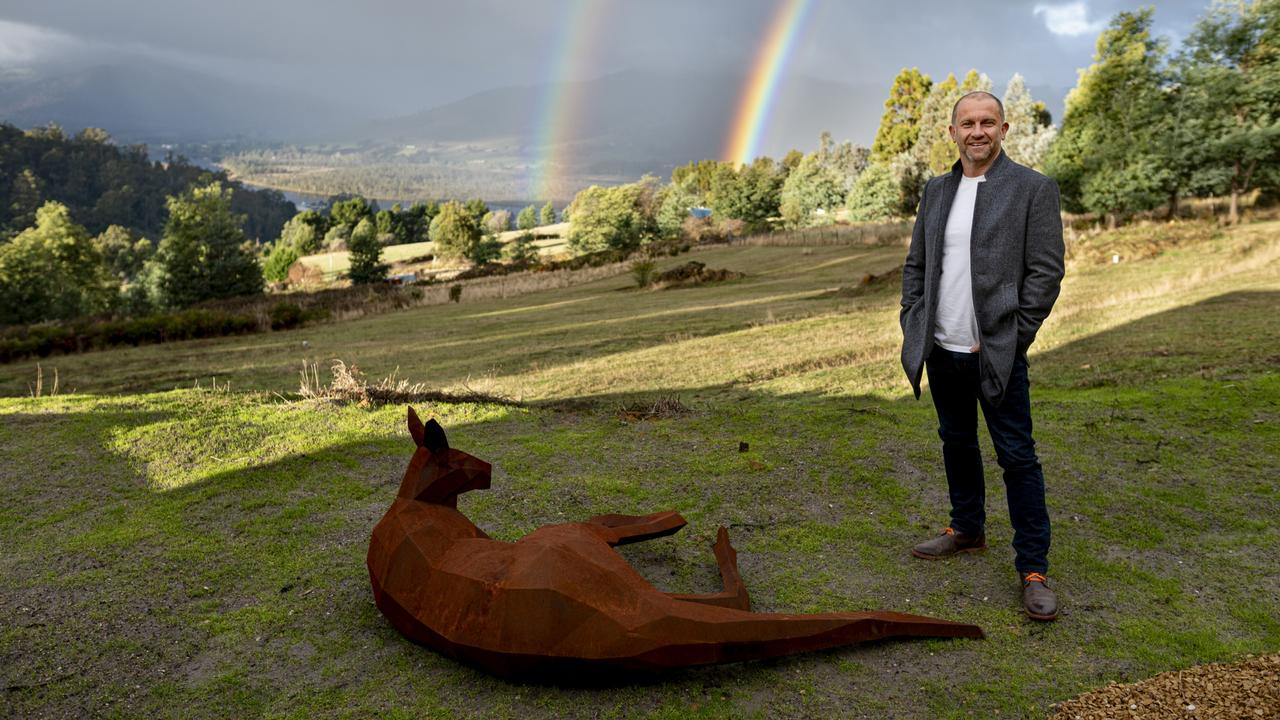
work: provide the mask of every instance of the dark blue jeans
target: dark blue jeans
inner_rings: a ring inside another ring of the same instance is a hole
[[[957,353],[935,346],[927,360],[926,365],[931,392],[939,420],[939,435],[943,443],[943,455],[951,502],[951,527],[958,532],[970,535],[983,534],[985,526],[985,480],[977,433],[977,409],[980,405],[1002,469],[1012,527],[1014,531],[1015,567],[1021,573],[1034,572],[1047,573],[1050,542],[1050,524],[1045,501],[1045,485],[1033,438],[1027,365],[1024,356],[1015,360],[1002,403],[994,408],[979,391],[979,355],[975,353]]]

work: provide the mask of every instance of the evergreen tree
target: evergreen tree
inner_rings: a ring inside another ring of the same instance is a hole
[[[374,215],[374,209],[365,198],[357,196],[335,202],[330,206],[330,222],[334,225],[345,224],[353,227],[358,224],[361,220]]]
[[[778,216],[780,211],[781,194],[784,178],[780,167],[769,157],[762,157],[726,176],[725,181],[716,194],[717,199],[713,207],[719,216],[742,220],[752,227],[762,227],[769,218]]]
[[[324,236],[327,229],[324,216],[314,211],[308,210],[299,213],[285,223],[281,231],[279,239],[274,243],[274,247],[287,246],[292,247],[301,255],[313,254],[319,252],[324,244]]]
[[[1054,142],[1045,163],[1046,171],[1059,181],[1064,203],[1069,209],[1105,213],[1113,225],[1120,214],[1152,208],[1164,201],[1173,173],[1166,154],[1163,133],[1172,114],[1171,95],[1166,92],[1162,67],[1165,51],[1164,44],[1151,36],[1152,9],[1118,13],[1098,40],[1093,64],[1081,72],[1078,84],[1067,97],[1067,106],[1058,140]]]
[[[542,207],[540,214],[540,225],[548,225],[555,224],[557,219],[553,202],[549,201]]]
[[[900,153],[911,149],[919,136],[921,113],[932,84],[930,78],[914,68],[909,70],[904,68],[895,78],[888,98],[884,104],[885,110],[871,150],[871,160],[887,161]]]
[[[989,77],[984,73],[980,73],[975,69],[970,69],[966,74],[960,86],[960,97],[971,92],[980,91],[990,93],[992,92],[992,83]]]
[[[787,177],[780,191],[780,213],[785,225],[789,227],[803,227],[814,223],[817,210],[829,211],[843,203],[845,195],[843,179],[832,166],[823,162],[825,158],[821,153],[811,153],[806,155]]]
[[[168,199],[169,218],[154,259],[157,266],[156,281],[160,304],[170,307],[185,307],[204,300],[260,293],[263,287],[261,268],[241,229],[243,217],[231,213],[231,191],[217,181]]]
[[[21,232],[10,242],[0,246],[0,325],[30,323],[52,320],[67,320],[108,311],[118,295],[119,283],[111,274],[85,229],[72,221],[67,206],[50,200],[37,210],[34,226]]]
[[[1014,73],[1007,86],[1003,98],[1006,121],[1010,126],[1002,147],[1013,160],[1037,170],[1041,170],[1048,151],[1057,135],[1057,130],[1050,125],[1040,123],[1045,119],[1043,104],[1035,102],[1026,88],[1022,75]]]
[[[529,205],[520,211],[516,220],[517,229],[529,231],[536,227],[538,223],[537,216],[537,211],[533,205]]]
[[[502,254],[508,261],[519,263],[531,261],[537,259],[539,255],[539,250],[534,240],[532,233],[525,232],[502,248]]]
[[[43,183],[30,168],[25,168],[14,178],[9,194],[9,204],[8,213],[10,217],[9,226],[14,234],[22,229],[32,226],[35,222],[37,210],[44,204],[43,197]]]
[[[263,261],[263,274],[266,279],[273,282],[281,282],[287,279],[289,268],[300,258],[300,254],[296,246],[278,240],[272,247]]]
[[[154,247],[147,239],[134,237],[127,228],[113,224],[93,239],[93,244],[109,271],[117,278],[122,281],[132,280],[141,272],[145,263],[153,255]]]
[[[876,163],[869,166],[858,178],[850,192],[847,204],[851,221],[877,221],[886,219],[898,214],[900,207],[900,187],[890,168],[884,164]]]
[[[953,73],[940,83],[933,86],[922,107],[920,123],[920,134],[911,151],[916,162],[922,169],[920,173],[929,177],[946,174],[957,160],[956,144],[949,136],[953,106],[961,96],[960,88]]]
[[[481,199],[475,198],[466,201],[463,206],[475,219],[479,224],[489,211],[488,205]]]
[[[386,277],[387,265],[381,263],[382,244],[379,240],[378,228],[375,222],[366,217],[358,223],[353,231],[349,242],[350,254],[350,264],[349,277],[354,284],[367,284],[380,282]]]
[[[475,255],[477,246],[483,241],[483,234],[478,220],[472,212],[468,211],[464,205],[455,201],[451,201],[443,204],[431,224],[430,238],[435,245],[436,256],[462,258]]]
[[[671,239],[679,237],[685,221],[690,215],[691,208],[699,205],[700,199],[689,183],[673,183],[663,188],[660,194],[659,208],[655,220],[660,237]]]

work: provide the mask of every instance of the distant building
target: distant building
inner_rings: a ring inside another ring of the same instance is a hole
[[[393,285],[404,285],[413,284],[417,279],[416,273],[404,273],[402,274],[390,275],[385,278],[385,283]]]

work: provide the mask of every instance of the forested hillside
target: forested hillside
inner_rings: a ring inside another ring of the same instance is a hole
[[[34,223],[37,210],[47,201],[57,201],[68,207],[72,219],[95,235],[116,224],[156,243],[167,219],[166,197],[180,195],[193,185],[219,180],[232,190],[231,211],[245,216],[243,231],[249,239],[268,241],[277,238],[284,223],[296,213],[296,207],[278,192],[248,190],[238,183],[228,181],[224,173],[210,171],[177,158],[167,163],[149,161],[145,145],[116,147],[105,132],[91,127],[71,137],[55,126],[26,131],[7,124],[0,124],[0,242],[6,242]]]

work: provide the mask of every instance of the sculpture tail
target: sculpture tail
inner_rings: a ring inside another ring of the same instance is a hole
[[[747,661],[808,652],[891,638],[919,637],[980,639],[985,636],[978,626],[922,616],[886,611],[802,615],[755,613],[707,606],[698,608],[697,617],[671,618],[661,632],[669,641],[651,634],[650,639],[658,641],[656,646],[635,656],[634,660],[642,667],[662,668]]]

